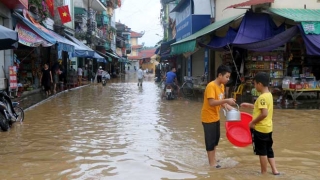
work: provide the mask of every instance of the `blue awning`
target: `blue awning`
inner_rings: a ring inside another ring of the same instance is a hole
[[[49,42],[53,44],[57,44],[58,54],[58,58],[62,58],[62,52],[60,51],[64,51],[68,52],[69,56],[70,59],[73,55],[75,47],[80,48],[82,48],[81,47],[63,37],[48,29],[40,25],[38,25],[38,27],[26,18],[19,14],[20,13],[15,12],[14,15],[24,22],[24,23],[37,33],[40,36]]]
[[[74,57],[94,57],[96,53],[96,55],[96,57],[100,58],[104,58],[99,55],[93,50],[80,41],[74,37],[69,35],[66,36],[75,43],[81,47],[75,47],[75,50],[73,54]]]

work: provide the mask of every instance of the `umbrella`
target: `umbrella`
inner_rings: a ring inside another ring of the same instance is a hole
[[[0,50],[11,49],[16,49],[18,46],[18,34],[17,32],[0,25]]]

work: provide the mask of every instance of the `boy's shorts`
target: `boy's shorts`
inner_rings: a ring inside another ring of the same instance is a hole
[[[216,146],[218,145],[220,137],[220,121],[216,121],[218,122],[208,123],[201,123],[203,124],[205,139],[206,150],[209,151],[213,151]]]
[[[255,154],[261,156],[266,156],[269,158],[274,158],[274,153],[272,148],[273,142],[272,136],[272,132],[268,133],[262,133],[255,130],[251,129],[252,138],[253,142],[253,149]]]

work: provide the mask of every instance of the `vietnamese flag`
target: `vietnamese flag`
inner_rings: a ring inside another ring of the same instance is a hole
[[[63,24],[71,21],[71,18],[69,10],[68,5],[64,5],[66,6],[61,6],[56,9],[58,9],[61,20],[61,21]]]
[[[49,11],[53,18],[54,16],[54,0],[46,0],[46,3],[48,7]]]

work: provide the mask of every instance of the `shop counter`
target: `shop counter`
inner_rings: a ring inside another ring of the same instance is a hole
[[[286,94],[288,91],[292,97],[294,103],[298,102],[295,100],[302,94],[306,92],[316,92],[317,94],[317,99],[319,99],[320,88],[304,89],[295,89],[283,88],[283,92],[284,90]]]

